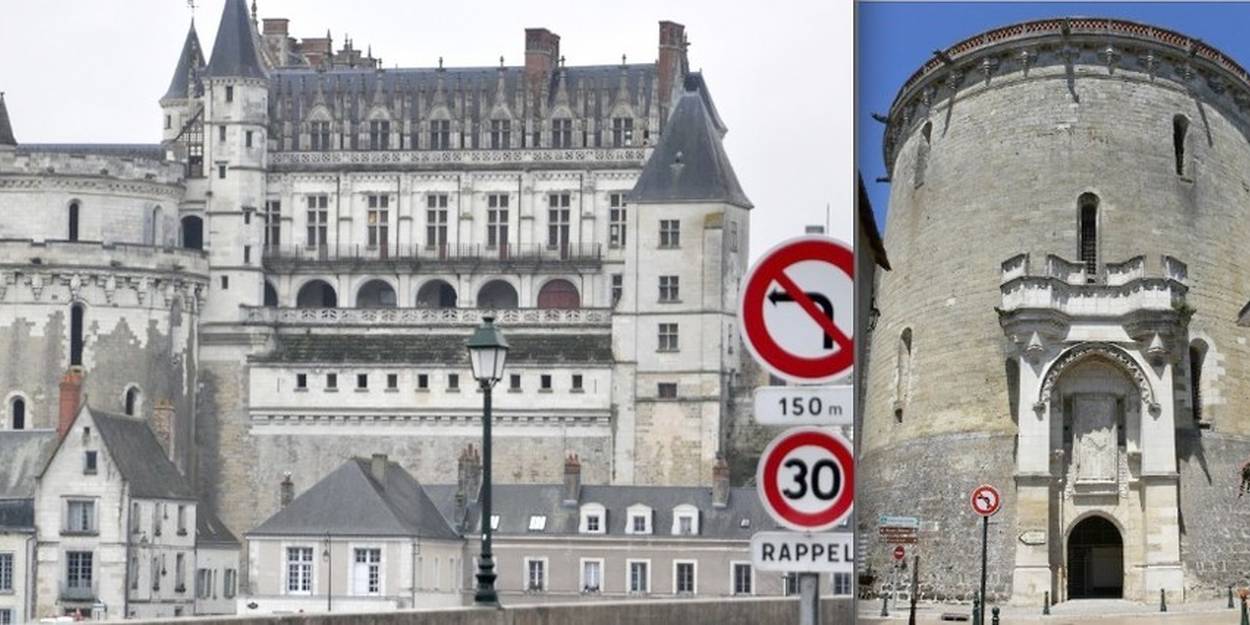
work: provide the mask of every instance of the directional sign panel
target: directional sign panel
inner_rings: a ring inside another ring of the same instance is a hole
[[[994,515],[999,509],[1001,505],[1001,497],[999,492],[994,486],[986,484],[979,486],[973,490],[970,499],[972,509],[977,514],[984,517],[988,517]]]
[[[817,532],[834,527],[849,515],[853,504],[854,464],[850,442],[838,434],[816,427],[801,427],[788,430],[777,437],[766,447],[757,467],[757,488],[764,507],[779,524],[795,530]]]
[[[792,572],[816,572],[853,573],[853,538],[851,532],[807,533],[781,532],[757,532],[751,538],[752,565],[755,569],[765,571]]]
[[[757,388],[754,392],[754,415],[757,422],[764,425],[814,425],[837,426],[851,425],[853,421],[853,388],[849,385],[811,387],[791,386],[769,386]]]
[[[879,515],[878,525],[881,527],[902,527],[918,529],[920,524],[920,518],[908,516],[901,516]]]
[[[814,383],[830,381],[851,372],[854,360],[853,337],[854,314],[853,255],[851,247],[833,238],[822,236],[805,236],[788,240],[766,252],[749,271],[744,279],[739,308],[742,335],[747,348],[758,361],[775,374],[792,381]]]

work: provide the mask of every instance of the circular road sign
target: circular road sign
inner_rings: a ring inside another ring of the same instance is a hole
[[[980,516],[987,517],[994,515],[999,509],[1001,505],[1001,497],[999,491],[993,486],[987,484],[978,486],[972,491],[970,499],[973,511]]]
[[[830,237],[815,235],[790,239],[765,252],[744,277],[739,304],[739,316],[743,340],[753,356],[774,374],[791,381],[814,383],[827,382],[849,373],[853,367],[854,285],[854,255],[851,246]]]
[[[790,429],[775,438],[765,449],[757,468],[757,489],[763,506],[779,524],[794,530],[812,532],[827,530],[841,522],[849,515],[853,502],[854,480],[854,462],[850,443],[839,434],[815,427],[800,427]]]
[[[906,552],[903,545],[897,545],[893,550],[892,554],[895,561],[902,561],[905,557]]]

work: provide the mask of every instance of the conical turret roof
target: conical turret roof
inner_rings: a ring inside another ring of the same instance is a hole
[[[193,21],[187,34],[176,68],[168,89],[162,100],[171,99],[186,99],[191,92],[189,88],[194,84],[195,94],[200,92],[198,81],[204,67],[205,63],[197,33]]]
[[[0,146],[16,146],[17,143],[12,130],[6,104],[4,98],[4,94],[0,91]]]
[[[245,0],[226,0],[221,20],[207,70],[209,76],[220,77],[266,78],[267,74],[256,46],[255,28]]]

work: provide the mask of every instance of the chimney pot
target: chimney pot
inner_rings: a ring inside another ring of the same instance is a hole
[[[386,454],[376,453],[371,456],[371,473],[374,479],[384,486],[386,482],[386,475],[388,463],[388,458]]]
[[[569,454],[566,458],[564,466],[564,482],[563,503],[567,505],[576,505],[580,498],[581,472],[580,462],[576,454]]]
[[[283,508],[290,504],[293,499],[293,494],[294,488],[291,472],[286,472],[280,485],[280,507]]]
[[[289,32],[289,19],[285,18],[264,18],[262,21],[262,31],[264,35],[276,35],[287,36]]]

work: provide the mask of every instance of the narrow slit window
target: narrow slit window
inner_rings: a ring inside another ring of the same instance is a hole
[[[1180,176],[1185,176],[1185,150],[1186,140],[1189,124],[1188,118],[1183,115],[1176,115],[1173,119],[1173,143],[1176,173]]]
[[[71,307],[70,340],[70,364],[82,366],[83,343],[84,307],[80,305],[75,305]]]
[[[925,173],[931,147],[931,140],[932,122],[925,122],[921,132],[922,140],[917,149],[917,153],[915,161],[914,186],[918,188],[924,184],[925,178]]]
[[[69,205],[68,212],[68,241],[78,241],[79,237],[79,220],[80,206],[78,202],[73,202]]]
[[[1091,193],[1085,193],[1078,199],[1079,217],[1079,256],[1086,272],[1087,282],[1093,283],[1097,274],[1098,256],[1098,215],[1099,201],[1097,196]]]

